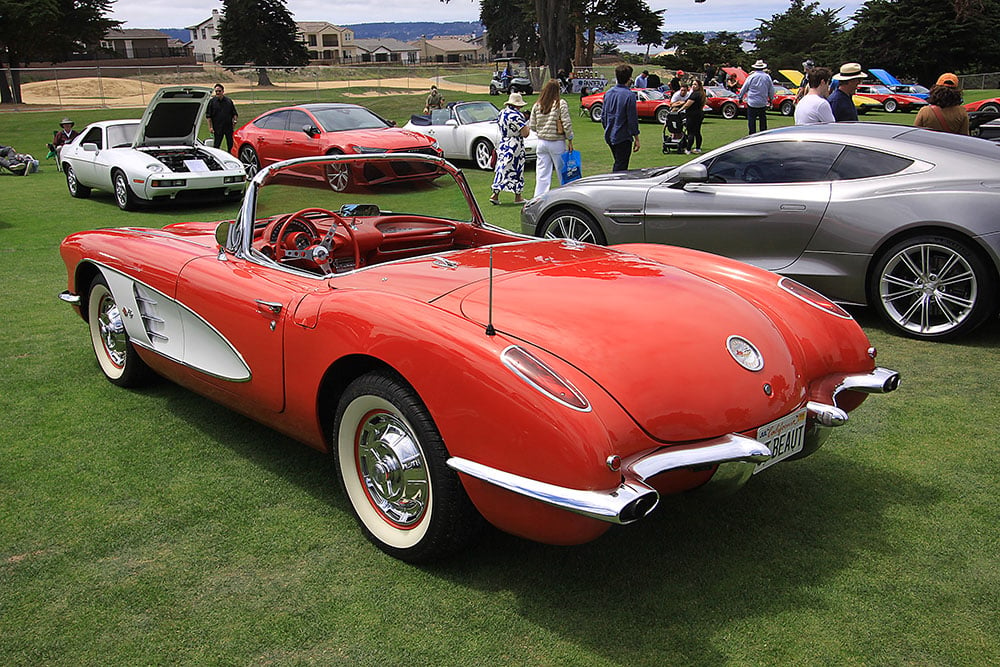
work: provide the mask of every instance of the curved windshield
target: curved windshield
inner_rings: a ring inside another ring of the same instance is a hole
[[[494,121],[497,117],[499,112],[497,108],[490,102],[477,102],[475,103],[463,104],[457,108],[456,114],[462,124]]]
[[[113,148],[131,146],[137,133],[139,126],[139,122],[134,123],[108,126],[107,133],[108,147]]]
[[[390,127],[384,120],[364,107],[333,107],[321,109],[309,109],[313,115],[321,125],[324,131],[331,132],[350,130],[383,128]]]
[[[658,90],[652,89],[645,89],[644,92],[648,100],[661,100],[665,98],[664,94]]]

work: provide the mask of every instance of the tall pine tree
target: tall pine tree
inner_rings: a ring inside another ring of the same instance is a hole
[[[308,64],[309,56],[307,48],[300,40],[295,22],[286,7],[285,0],[224,0],[224,15],[216,29],[222,52],[218,59],[224,65],[253,65],[257,67],[259,86],[272,86],[266,67],[299,67]]]

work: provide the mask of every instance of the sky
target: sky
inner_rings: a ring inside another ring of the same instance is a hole
[[[373,0],[365,2],[349,0],[287,0],[287,6],[296,21],[326,21],[336,24],[425,21],[435,22],[476,21],[479,16],[479,0],[452,0],[448,4],[435,0]],[[653,10],[665,9],[664,31],[686,30],[693,31],[716,30],[738,31],[758,27],[758,19],[768,19],[773,15],[785,12],[789,6],[789,0],[708,0],[699,4],[692,0],[646,0]],[[222,0],[171,0],[167,2],[150,2],[146,0],[115,0],[110,18],[125,21],[124,28],[183,28],[209,18],[213,8],[222,9]],[[848,19],[864,2],[845,0],[838,2],[819,0],[820,9],[844,9],[840,14],[841,19]]]

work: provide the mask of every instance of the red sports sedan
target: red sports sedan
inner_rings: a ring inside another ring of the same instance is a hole
[[[442,156],[436,140],[420,133],[395,127],[395,123],[381,117],[363,106],[339,103],[322,103],[280,108],[262,114],[235,132],[233,153],[244,163],[249,178],[263,167],[291,158],[343,154],[368,154],[402,152]],[[351,184],[374,183],[391,180],[433,178],[435,172],[424,174],[409,174],[357,173],[346,169],[327,174],[326,180],[333,190],[343,190]]]
[[[655,89],[633,88],[637,96],[637,110],[639,119],[654,120],[661,124],[665,124],[670,107],[670,95]],[[603,106],[604,92],[587,96],[581,98],[581,108],[588,112],[593,122],[600,122],[603,114]]]

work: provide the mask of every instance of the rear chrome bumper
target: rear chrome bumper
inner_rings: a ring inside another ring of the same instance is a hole
[[[752,474],[757,464],[771,458],[772,452],[766,445],[752,438],[737,434],[730,434],[721,437],[689,444],[666,447],[644,452],[622,460],[608,461],[609,468],[622,471],[623,481],[618,487],[606,490],[579,490],[555,485],[522,476],[458,457],[448,459],[447,464],[456,471],[534,500],[592,518],[618,524],[632,523],[650,513],[659,503],[659,493],[647,483],[652,477],[672,470],[716,466],[716,472],[704,487],[713,491],[732,492],[743,486]],[[829,427],[839,426],[849,421],[847,412],[835,406],[810,400],[806,405],[810,425],[807,430],[804,450],[799,456],[805,456],[818,449],[829,432]],[[900,378],[897,372],[883,368],[876,368],[870,373],[846,376],[837,384],[832,396],[834,400],[839,392],[849,390],[871,393],[888,393],[898,388]]]

